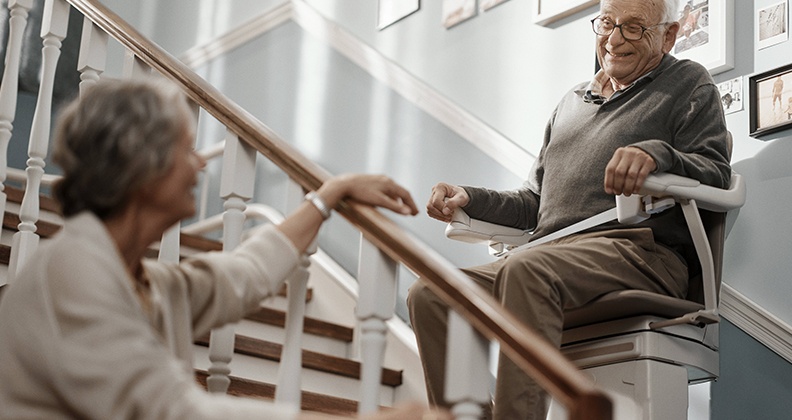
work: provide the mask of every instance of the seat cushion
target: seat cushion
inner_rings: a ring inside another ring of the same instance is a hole
[[[703,305],[691,301],[639,290],[624,290],[607,294],[581,307],[565,311],[564,316],[564,329],[566,329],[623,318],[642,315],[651,315],[669,318],[674,318],[703,309]]]

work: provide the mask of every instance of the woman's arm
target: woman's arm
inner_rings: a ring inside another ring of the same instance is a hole
[[[351,199],[362,203],[385,208],[404,215],[416,215],[418,210],[409,192],[389,178],[381,175],[351,174],[334,177],[326,181],[316,192],[320,200],[330,209],[334,208],[341,199]],[[313,203],[307,201],[302,204],[277,227],[302,253],[311,244],[324,220],[322,213]]]

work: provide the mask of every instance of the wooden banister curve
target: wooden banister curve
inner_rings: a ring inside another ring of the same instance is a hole
[[[341,202],[336,210],[361,231],[366,238],[393,259],[402,263],[429,282],[429,287],[487,338],[499,341],[501,349],[509,358],[528,373],[555,398],[567,407],[571,419],[612,419],[611,401],[584,375],[556,349],[502,308],[492,296],[477,293],[471,281],[460,271],[375,209],[352,202]],[[315,190],[330,176],[328,172],[305,157],[260,121],[227,97],[181,62],[142,35],[97,0],[66,0],[98,27],[113,37],[142,61],[181,87],[189,97],[248,144],[276,164],[292,179],[306,190]]]

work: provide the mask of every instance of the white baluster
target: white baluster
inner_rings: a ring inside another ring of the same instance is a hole
[[[307,288],[309,276],[308,269],[310,262],[310,256],[317,250],[315,241],[306,251],[299,262],[304,269],[298,270],[287,280],[288,288],[288,300],[284,326],[285,336],[278,373],[275,401],[279,403],[286,404],[299,408],[301,403],[302,345]],[[290,181],[287,199],[288,203],[287,208],[294,209],[302,199],[302,189],[296,184]]]
[[[70,5],[65,0],[46,0],[43,15],[41,35],[43,39],[41,79],[31,130],[28,152],[26,189],[20,211],[20,221],[17,233],[13,236],[11,257],[9,267],[9,277],[13,278],[35,250],[38,244],[39,237],[35,232],[39,214],[39,196],[41,179],[43,175],[49,140],[52,110],[52,99],[57,62],[61,53],[60,49],[67,32]]]
[[[226,137],[226,144],[223,156],[220,191],[220,195],[225,201],[223,219],[223,252],[228,252],[232,250],[240,243],[245,217],[246,201],[252,198],[254,185],[256,153],[254,149],[242,143],[234,133],[228,131]],[[235,335],[235,329],[233,323],[211,331],[209,357],[211,363],[207,385],[209,391],[215,393],[226,393],[230,383],[230,370],[229,365],[233,355]]]
[[[151,68],[136,56],[133,52],[126,49],[122,71],[122,78],[126,79],[141,78],[145,78],[151,74]]]
[[[163,233],[159,248],[158,260],[164,262],[178,263],[180,258],[180,223],[177,223]]]
[[[77,69],[80,74],[80,94],[84,92],[85,88],[98,82],[102,73],[104,72],[106,64],[107,47],[109,36],[86,17],[84,17],[78,61]]]
[[[0,215],[4,214],[7,198],[4,185],[7,174],[7,149],[12,134],[17,102],[20,59],[25,27],[27,23],[28,13],[32,6],[32,0],[9,0],[8,5],[10,14],[8,42],[6,50],[5,67],[0,86]]]
[[[302,257],[300,263],[305,269],[296,271],[287,281],[288,285],[288,300],[285,323],[285,338],[281,353],[281,357],[279,365],[275,401],[279,403],[300,407],[301,403],[302,344],[305,310],[305,303],[309,276],[307,268],[310,264],[310,259],[309,255],[316,251],[313,244]]]
[[[381,385],[381,374],[384,362],[385,347],[387,327],[386,321],[393,316],[396,302],[398,274],[398,264],[373,244],[361,236],[358,273],[359,293],[356,315],[360,326],[361,368],[360,397],[358,408],[358,414],[367,414],[377,411],[379,406],[379,392]]]
[[[452,411],[457,420],[476,420],[481,418],[482,406],[490,401],[489,386],[488,356],[489,342],[474,330],[474,328],[455,311],[449,311],[448,339],[446,361],[446,383],[445,396],[447,401],[454,404]]]

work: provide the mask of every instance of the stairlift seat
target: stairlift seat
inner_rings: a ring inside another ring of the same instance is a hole
[[[719,374],[717,298],[720,288],[722,253],[725,236],[725,211],[740,207],[745,200],[745,188],[740,174],[733,174],[730,189],[724,190],[702,185],[697,181],[669,174],[649,175],[641,193],[661,198],[673,197],[683,208],[702,267],[702,273],[690,279],[688,295],[683,299],[637,290],[625,290],[608,293],[581,307],[565,311],[561,350],[564,355],[587,373],[608,392],[612,393],[617,404],[616,418],[645,419],[670,419],[686,417],[687,397],[687,384],[717,379]],[[489,244],[491,253],[497,254],[528,242],[529,233],[473,219],[460,211],[446,229],[447,237],[468,242],[484,242]],[[630,407],[618,409],[618,404],[626,401]]]

